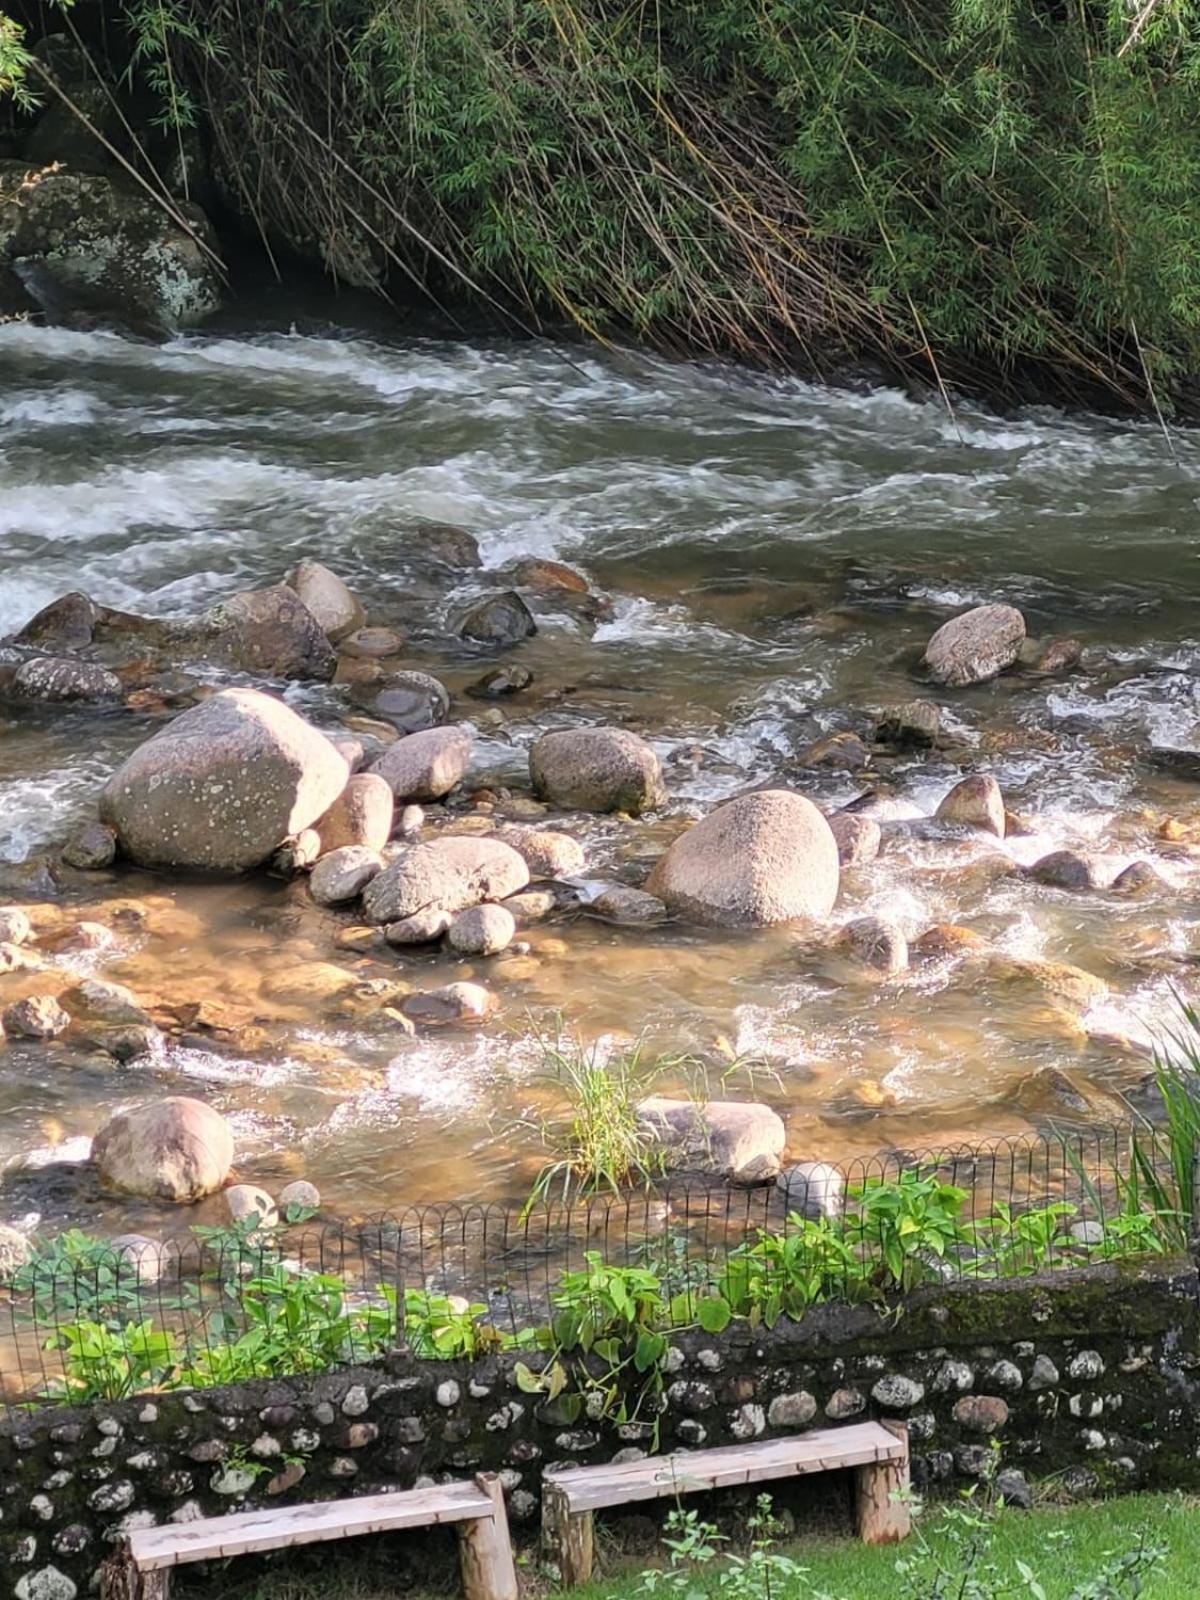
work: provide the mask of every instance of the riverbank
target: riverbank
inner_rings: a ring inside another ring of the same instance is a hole
[[[863,19],[822,3],[783,23],[742,2],[657,14],[642,27],[604,0],[547,10],[540,4],[379,11],[356,0],[250,18],[235,4],[182,3],[150,13],[114,1],[73,12],[66,36],[40,41],[41,16],[29,16],[28,59],[10,39],[0,74],[48,108],[16,107],[5,144],[16,159],[99,166],[133,192],[140,178],[184,231],[204,229],[188,208],[197,199],[228,230],[260,235],[286,273],[289,257],[318,265],[334,282],[491,317],[516,332],[572,327],[593,340],[637,340],[674,354],[712,354],[828,378],[854,369],[946,399],[963,391],[1005,400],[1103,401],[1149,414],[1195,411],[1198,229],[1191,178],[1198,160],[1189,71],[1195,21],[1175,10],[1129,19],[1022,4],[921,11],[895,0]],[[61,255],[45,254],[32,280],[24,250],[26,287],[64,289]]]

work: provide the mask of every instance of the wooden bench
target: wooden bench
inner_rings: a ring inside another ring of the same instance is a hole
[[[133,1532],[101,1571],[101,1600],[168,1600],[171,1569],[181,1565],[417,1527],[456,1523],[465,1600],[518,1600],[518,1589],[502,1489],[495,1474],[480,1474],[472,1481],[365,1497],[240,1513]]]
[[[593,1512],[604,1507],[846,1468],[856,1469],[856,1513],[859,1535],[868,1544],[899,1542],[909,1534],[912,1519],[904,1494],[909,1484],[909,1444],[904,1424],[868,1422],[745,1445],[685,1452],[624,1463],[548,1471],[543,1480],[542,1522],[544,1555],[558,1566],[564,1587],[588,1581],[593,1567]]]

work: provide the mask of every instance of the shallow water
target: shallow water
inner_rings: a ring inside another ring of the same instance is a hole
[[[553,1108],[537,1036],[562,1024],[584,1041],[693,1052],[714,1082],[736,1060],[725,1092],[766,1097],[784,1113],[793,1156],[826,1156],[1114,1116],[1146,1064],[1119,1036],[1144,1040],[1171,1018],[1171,985],[1193,994],[1196,865],[1189,850],[1157,837],[1164,816],[1200,822],[1200,789],[1155,771],[1150,747],[1197,745],[1200,569],[1195,528],[1200,439],[1143,425],[1041,411],[1001,420],[967,408],[954,417],[891,392],[864,394],[565,346],[231,330],[150,346],[107,334],[0,326],[0,635],[67,588],[126,609],[184,616],[235,590],[275,580],[302,554],[326,560],[458,695],[490,662],[447,637],[447,616],[490,577],[465,571],[458,586],[432,585],[408,526],[432,519],[474,531],[489,569],[526,553],[570,561],[613,601],[599,626],[543,612],[538,636],[512,653],[536,674],[530,693],[502,703],[503,725],[480,729],[474,776],[489,787],[525,781],[524,746],[542,730],[583,721],[621,721],[647,734],[664,758],[673,801],[667,815],[638,823],[569,818],[589,850],[589,876],[635,880],[686,818],[747,785],[779,777],[836,806],[876,783],[928,813],[964,769],[993,772],[1035,833],[1001,842],[909,840],[846,879],[836,919],[881,912],[913,936],[934,922],[962,922],[1010,953],[1076,963],[1110,983],[1112,996],[1082,1018],[1024,987],[948,970],[885,983],[857,980],[789,934],[616,929],[577,916],[529,931],[535,963],[501,958],[484,973],[504,1002],[500,1022],[483,1033],[402,1038],[375,1019],[336,1014],[285,980],[304,961],[423,984],[463,973],[437,954],[352,956],[331,943],[344,918],[313,909],[302,887],[265,879],[191,885],[130,872],[69,893],[69,912],[108,922],[117,938],[91,965],[156,997],[224,1000],[263,1025],[254,1050],[236,1054],[195,1037],[150,1066],[119,1067],[66,1049],[11,1045],[0,1054],[0,1164],[78,1155],[111,1107],[152,1089],[201,1090],[234,1118],[242,1176],[269,1183],[303,1173],[347,1216],[423,1199],[522,1196],[540,1160],[539,1123]],[[1033,633],[1083,641],[1084,671],[1050,679],[1023,673],[943,697],[951,750],[882,764],[875,777],[802,771],[795,758],[823,730],[868,727],[872,710],[920,692],[912,665],[931,630],[960,608],[989,599],[1019,604]],[[18,862],[60,842],[123,754],[160,723],[150,716],[0,713],[0,860]],[[1158,864],[1165,886],[1138,903],[1042,890],[1002,869],[1071,842]],[[51,1212],[92,1214],[99,1201],[67,1183],[40,1189],[10,1172],[11,1193]],[[290,686],[290,700],[330,729],[351,712],[341,689]],[[1046,1088],[1046,1067],[1066,1073],[1077,1099]],[[461,698],[454,715],[477,722],[482,703]],[[37,986],[13,974],[4,996]]]

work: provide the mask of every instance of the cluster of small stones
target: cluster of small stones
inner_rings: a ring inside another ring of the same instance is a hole
[[[0,1428],[0,1565],[15,1600],[70,1600],[84,1592],[111,1545],[134,1530],[243,1508],[421,1485],[485,1469],[500,1473],[515,1523],[527,1523],[537,1513],[542,1470],[553,1465],[639,1458],[652,1450],[653,1420],[613,1424],[594,1406],[577,1416],[562,1399],[547,1403],[520,1390],[511,1357],[494,1357],[471,1365],[420,1363],[398,1355],[378,1367],[187,1394],[160,1395],[95,1408],[16,1415]],[[989,1471],[997,1441],[1001,1452],[1000,1490],[1011,1505],[1029,1505],[1032,1479],[1054,1473],[1072,1495],[1143,1485],[1200,1485],[1194,1438],[1195,1373],[1200,1364],[1194,1272],[1118,1288],[1112,1315],[1088,1310],[1074,1319],[1097,1324],[1086,1337],[1041,1336],[1038,1323],[1060,1326],[1069,1286],[1022,1297],[1020,1324],[1004,1344],[896,1349],[896,1324],[803,1353],[797,1327],[722,1336],[683,1334],[666,1359],[659,1448],[684,1450],[744,1442],[873,1417],[904,1420],[912,1442],[914,1482],[929,1493],[949,1493]]]

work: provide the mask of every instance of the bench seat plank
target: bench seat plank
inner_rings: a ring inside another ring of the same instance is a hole
[[[565,1469],[547,1473],[546,1478],[561,1493],[571,1513],[587,1512],[627,1502],[756,1483],[785,1477],[900,1460],[908,1455],[906,1443],[877,1423],[870,1422],[747,1444],[648,1458],[636,1462]]]
[[[284,1548],[422,1526],[493,1518],[496,1510],[488,1495],[472,1483],[466,1482],[403,1492],[227,1515],[174,1526],[135,1531],[128,1537],[133,1562],[139,1571],[149,1572],[197,1561],[221,1559]]]

